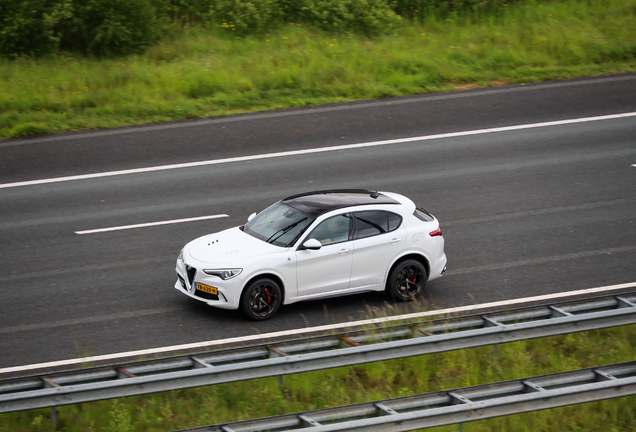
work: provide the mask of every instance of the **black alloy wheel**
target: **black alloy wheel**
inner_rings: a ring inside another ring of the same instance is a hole
[[[244,314],[250,319],[258,321],[268,319],[277,312],[282,302],[282,292],[279,286],[274,280],[267,278],[261,278],[251,282],[244,290],[241,300],[241,307]]]
[[[423,292],[428,276],[425,268],[418,260],[409,259],[404,261],[397,263],[390,273],[387,285],[387,290],[394,300],[405,302],[414,300]]]

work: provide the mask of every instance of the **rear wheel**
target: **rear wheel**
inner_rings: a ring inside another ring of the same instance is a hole
[[[267,278],[261,278],[251,282],[244,290],[241,300],[241,308],[244,314],[250,319],[259,321],[268,319],[276,313],[282,302],[282,292],[279,286],[274,280]]]
[[[394,300],[405,302],[414,300],[423,292],[428,276],[425,268],[418,260],[408,259],[398,263],[391,271],[387,284],[387,291]]]

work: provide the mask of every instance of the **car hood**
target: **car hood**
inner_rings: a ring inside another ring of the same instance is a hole
[[[272,245],[249,235],[243,232],[238,226],[237,227],[201,237],[190,242],[186,247],[187,252],[190,257],[198,261],[218,266],[222,266],[239,262],[249,258],[283,252],[288,249]]]

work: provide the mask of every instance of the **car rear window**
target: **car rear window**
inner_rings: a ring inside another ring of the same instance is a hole
[[[419,219],[423,221],[430,222],[434,220],[434,218],[432,214],[422,207],[417,207],[414,212],[413,215],[417,217]]]

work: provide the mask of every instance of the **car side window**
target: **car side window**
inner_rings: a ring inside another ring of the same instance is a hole
[[[358,239],[379,235],[388,231],[388,220],[386,212],[382,211],[364,211],[355,213],[355,238]]]
[[[364,211],[354,213],[355,217],[355,239],[360,239],[382,234],[388,232],[393,231],[399,227],[402,221],[402,217],[401,216],[391,212],[381,211]]]
[[[351,215],[347,213],[329,218],[320,223],[307,237],[307,239],[316,239],[320,241],[323,246],[348,240],[349,238],[351,219]]]
[[[387,212],[388,217],[389,221],[389,231],[393,231],[397,229],[401,224],[402,220],[402,216],[399,215],[391,212]]]

